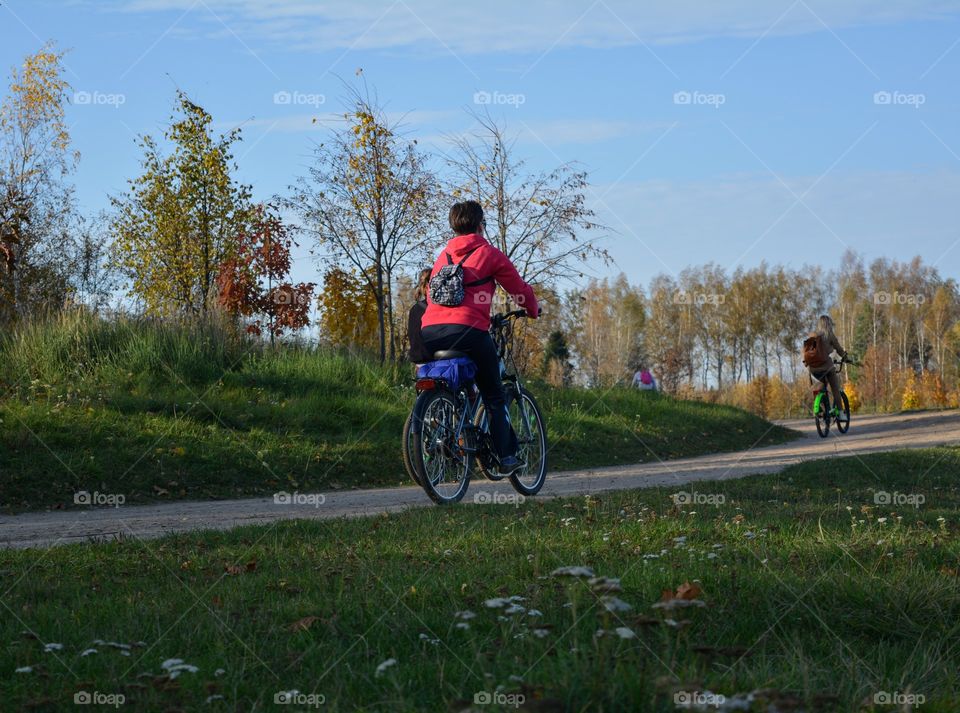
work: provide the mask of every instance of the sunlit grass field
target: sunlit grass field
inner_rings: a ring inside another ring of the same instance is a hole
[[[283,710],[390,711],[677,711],[688,701],[707,705],[693,710],[808,711],[909,710],[883,701],[914,701],[916,711],[955,712],[960,681],[960,521],[960,449],[931,449],[796,465],[779,474],[687,486],[713,505],[679,506],[675,491],[661,488],[511,505],[432,507],[389,516],[332,521],[301,521],[152,540],[0,552],[4,614],[0,623],[0,699],[4,710],[65,711],[77,695],[125,696],[121,711],[274,710],[279,696],[295,701]]]

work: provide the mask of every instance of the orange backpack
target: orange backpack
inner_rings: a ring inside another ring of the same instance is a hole
[[[823,335],[819,333],[815,332],[809,335],[803,343],[802,352],[803,364],[809,368],[822,368],[828,365],[830,361],[829,351]]]

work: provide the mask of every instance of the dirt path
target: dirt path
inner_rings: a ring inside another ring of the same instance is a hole
[[[905,448],[918,448],[960,443],[960,410],[899,415],[855,417],[849,434],[838,437],[833,431],[827,439],[818,438],[812,421],[789,421],[782,424],[801,431],[806,437],[788,444],[661,462],[550,474],[540,497],[597,493],[605,491],[666,485],[679,487],[689,482],[738,478],[754,474],[776,472],[794,463],[824,457],[859,455]],[[148,538],[197,529],[226,529],[235,526],[295,518],[331,518],[372,514],[420,506],[433,506],[420,488],[410,487],[345,491],[326,493],[322,505],[276,504],[272,498],[193,502],[36,513],[0,517],[0,547],[25,548],[122,537]],[[484,480],[474,480],[464,501],[470,501],[479,492],[513,493],[508,483],[494,484]]]

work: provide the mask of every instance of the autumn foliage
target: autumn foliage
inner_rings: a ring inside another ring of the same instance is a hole
[[[230,256],[222,262],[217,278],[218,301],[227,313],[237,318],[248,320],[246,331],[260,336],[265,328],[272,338],[288,331],[294,331],[309,325],[309,314],[315,283],[292,284],[289,280],[291,265],[291,249],[295,244],[286,227],[270,205],[258,205],[253,210],[253,218],[249,227],[234,237]]]

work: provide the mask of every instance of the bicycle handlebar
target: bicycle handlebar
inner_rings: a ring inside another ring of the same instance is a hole
[[[523,317],[527,316],[527,310],[523,309],[521,309],[503,313],[494,314],[491,321],[496,324],[500,324],[504,323],[509,319]]]

